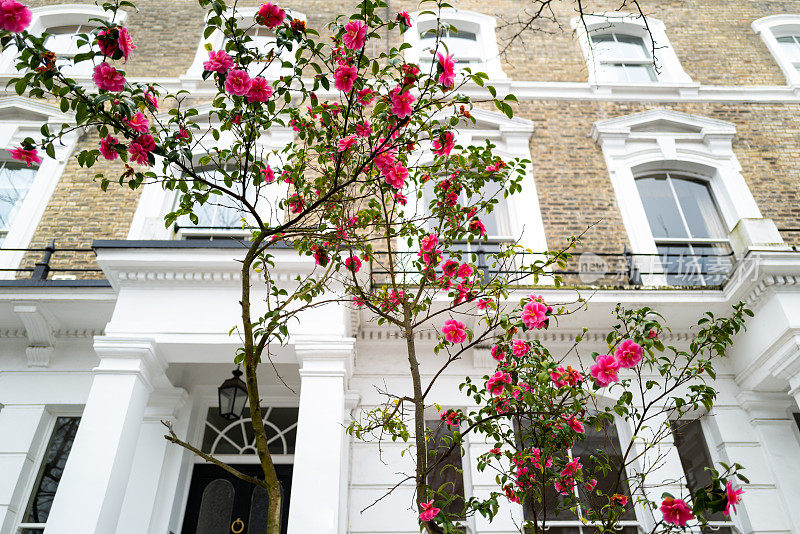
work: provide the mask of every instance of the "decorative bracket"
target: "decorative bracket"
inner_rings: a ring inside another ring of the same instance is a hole
[[[49,366],[54,344],[54,325],[46,316],[41,306],[34,304],[18,304],[13,307],[14,312],[24,325],[29,344],[26,351],[29,367],[45,367]]]

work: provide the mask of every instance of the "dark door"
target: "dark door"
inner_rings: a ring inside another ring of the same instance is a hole
[[[212,464],[194,465],[184,521],[181,534],[228,534],[232,533],[251,534],[267,534],[266,523],[268,498],[266,490],[239,479],[219,467]],[[281,533],[287,532],[288,512],[291,485],[292,465],[275,465],[278,479],[281,483],[283,492],[281,508]],[[245,474],[260,478],[263,474],[258,464],[241,464],[232,466]]]

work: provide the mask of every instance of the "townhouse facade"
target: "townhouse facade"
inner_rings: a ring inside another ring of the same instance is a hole
[[[735,302],[745,301],[756,313],[717,372],[718,403],[673,439],[661,475],[677,494],[702,480],[704,467],[720,461],[743,463],[750,479],[743,503],[733,518],[720,517],[713,528],[738,534],[800,532],[800,253],[800,1],[672,0],[645,6],[646,20],[612,2],[595,2],[581,21],[572,3],[551,4],[549,14],[518,39],[509,41],[525,16],[518,1],[459,1],[444,19],[459,30],[443,37],[460,61],[487,73],[495,88],[518,97],[514,119],[487,109],[475,110],[476,126],[457,132],[460,144],[493,142],[501,156],[531,159],[522,193],[509,198],[490,220],[492,243],[515,239],[536,252],[560,248],[572,235],[584,234],[566,279],[590,298],[585,311],[565,318],[557,329],[531,334],[558,352],[586,326],[585,354],[602,349],[615,304],[656,308],[671,327],[664,342],[681,346],[704,311],[725,314]],[[122,188],[102,192],[92,169],[81,169],[73,155],[97,142],[93,134],[72,133],[53,157],[32,168],[16,165],[6,152],[42,127],[74,121],[55,106],[16,95],[9,87],[0,97],[0,534],[137,534],[257,532],[264,511],[259,491],[239,484],[163,438],[165,420],[186,440],[250,473],[257,468],[248,418],[226,420],[219,412],[218,385],[231,376],[237,339],[227,334],[237,319],[240,247],[225,210],[204,210],[198,226],[183,221],[166,228],[162,220],[176,199],[156,183],[135,192]],[[417,533],[412,486],[405,485],[379,500],[410,465],[401,445],[364,443],[345,435],[342,425],[380,402],[376,385],[402,392],[410,387],[399,333],[348,307],[328,307],[306,315],[260,373],[271,451],[286,489],[284,528],[287,533]],[[144,0],[124,18],[139,48],[126,66],[129,78],[190,91],[202,114],[215,89],[201,78],[206,41],[218,48],[221,36],[202,37],[204,13],[194,2]],[[103,11],[93,4],[34,1],[31,31],[53,33],[51,47],[65,62],[74,52],[73,34],[86,31]],[[437,404],[468,407],[456,385],[467,375],[479,377],[492,368],[487,346],[450,368],[434,392]],[[496,489],[493,478],[476,470],[475,459],[491,446],[472,437],[461,460],[463,493],[481,495]],[[286,8],[319,28],[354,6],[338,1],[299,0]],[[471,534],[520,532],[522,508],[507,502],[495,522],[466,517],[463,529]],[[433,20],[420,14],[405,36],[410,61],[424,61]],[[276,276],[310,272],[314,262],[287,249],[277,254]],[[651,511],[634,506],[624,522],[626,532],[650,532],[657,520]],[[565,534],[590,532],[578,514],[553,520],[550,529]],[[536,288],[549,303],[573,302],[577,289]],[[264,133],[266,145],[278,148],[293,140],[291,128]],[[13,50],[0,52],[0,87],[13,77]],[[420,9],[412,2],[389,2],[389,12]],[[252,16],[259,3],[239,2],[242,17]],[[72,66],[76,80],[91,81],[91,73]],[[422,347],[434,347],[435,332],[420,339]],[[433,353],[424,356],[425,369],[435,369]],[[98,166],[111,175],[119,169],[104,161]],[[624,438],[631,432],[620,422],[615,431]]]

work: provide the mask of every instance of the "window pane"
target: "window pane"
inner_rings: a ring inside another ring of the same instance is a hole
[[[450,495],[457,496],[454,500],[442,508],[443,512],[464,519],[464,487],[462,465],[461,447],[457,446],[448,454],[449,450],[453,443],[455,429],[437,420],[426,421],[427,430],[432,433],[427,443],[428,449],[428,462],[439,463],[428,476],[428,483],[434,490],[438,490]]]
[[[39,472],[34,492],[25,515],[24,523],[45,523],[46,521],[72,445],[79,425],[80,417],[58,417]]]
[[[614,60],[618,61],[631,60],[637,61],[649,59],[650,55],[644,44],[642,38],[628,35],[608,33],[609,34],[592,35],[592,41],[594,48],[593,52],[597,59],[609,61]]]
[[[689,237],[686,232],[673,194],[666,179],[666,175],[658,175],[649,177],[636,179],[636,183],[648,220],[652,234],[656,238],[670,237],[675,238],[684,238]]]
[[[675,443],[686,478],[686,484],[689,490],[693,493],[702,488],[711,485],[711,477],[706,468],[712,468],[713,464],[710,455],[699,420],[679,420],[671,423]],[[713,521],[723,521],[728,520],[721,511],[708,517]]]
[[[200,205],[195,205],[194,212],[198,218],[197,226],[192,224],[187,215],[179,220],[179,225],[184,228],[190,228],[195,227],[209,229],[242,229],[241,219],[245,218],[250,226],[255,223],[252,217],[241,204],[227,195],[210,194],[207,203]],[[205,179],[212,182],[223,184],[223,175],[219,170],[215,169],[201,172]],[[252,203],[256,197],[256,188],[250,186],[247,190],[247,197]],[[232,189],[236,194],[241,194],[242,184],[240,180],[234,180]]]
[[[726,234],[717,208],[707,184],[692,180],[672,176],[672,183],[676,193],[692,238],[725,238]]]
[[[36,167],[29,167],[16,163],[0,161],[0,246],[15,219],[35,177],[37,171]]]
[[[794,36],[785,36],[777,38],[781,48],[787,59],[794,63],[800,61],[800,48]]]
[[[657,80],[652,65],[646,64],[626,64],[625,68],[629,82],[642,83],[652,82]]]
[[[728,245],[724,244],[659,244],[658,248],[661,264],[667,276],[667,282],[672,285],[720,285],[733,267],[733,259]]]
[[[618,53],[620,58],[637,60],[644,59],[649,59],[650,55],[646,47],[642,38],[636,36],[617,34],[616,36],[618,44]]]
[[[600,65],[600,70],[599,77],[605,81],[628,82],[628,76],[623,65],[622,64],[608,63],[604,63]]]

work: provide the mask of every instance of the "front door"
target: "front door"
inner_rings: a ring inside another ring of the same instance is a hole
[[[214,464],[199,464],[194,467],[183,526],[181,534],[266,534],[266,528],[268,498],[266,489],[251,484],[239,479]],[[287,533],[288,511],[291,486],[292,465],[275,465],[277,475],[283,490],[281,510],[281,533]],[[240,464],[232,466],[244,474],[260,478],[263,474],[259,464]]]

